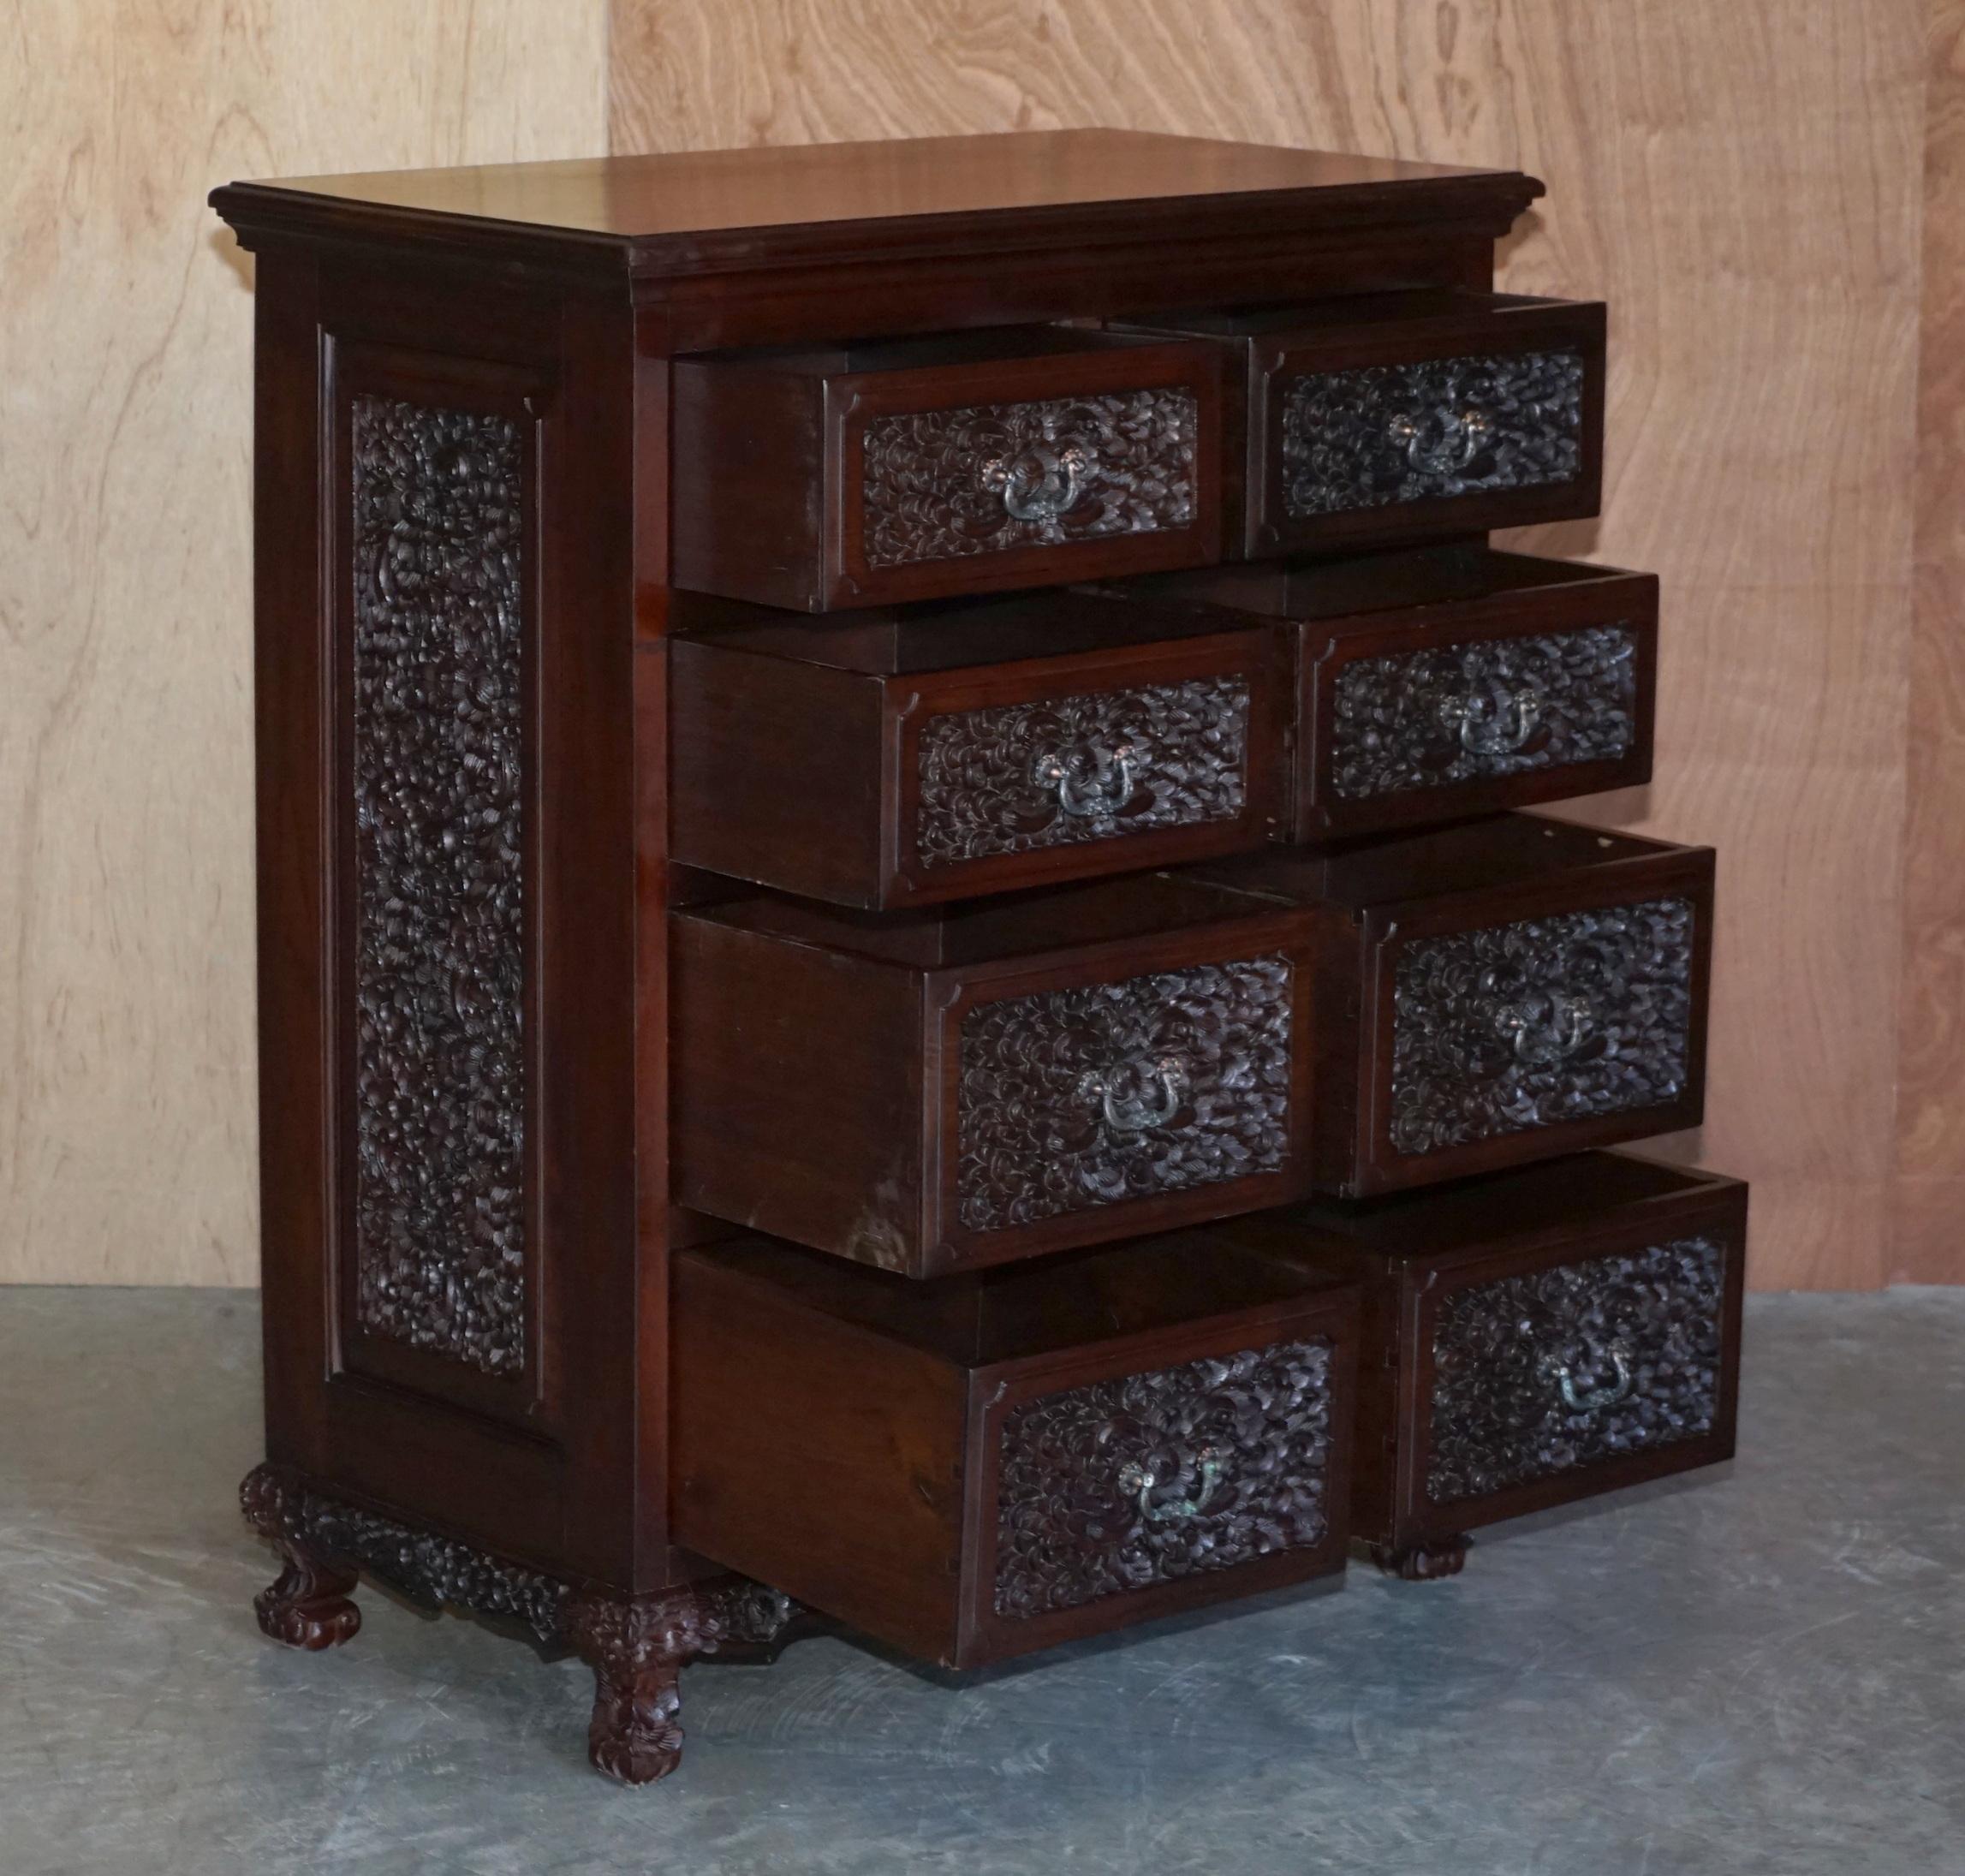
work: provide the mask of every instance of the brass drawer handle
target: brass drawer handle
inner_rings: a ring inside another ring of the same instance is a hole
[[[1131,798],[1134,787],[1134,748],[1128,741],[1110,750],[1095,745],[1083,745],[1064,753],[1045,753],[1039,757],[1032,772],[1037,785],[1054,790],[1062,813],[1075,818],[1093,819],[1116,814]]]
[[[1106,1126],[1116,1133],[1137,1133],[1168,1124],[1179,1113],[1190,1083],[1188,1070],[1178,1057],[1133,1057],[1109,1072],[1090,1071],[1080,1083],[1082,1094],[1098,1099]]]
[[[1509,1042],[1517,1060],[1527,1066],[1545,1067],[1574,1059],[1591,1039],[1595,1027],[1591,1006],[1583,999],[1553,992],[1547,997],[1548,1015],[1542,1019],[1529,1007],[1518,1004],[1504,1005],[1495,1013],[1495,1027],[1504,1040]]]
[[[1396,413],[1390,420],[1389,433],[1394,444],[1403,447],[1410,467],[1425,474],[1451,474],[1468,467],[1487,444],[1492,427],[1489,417],[1479,408],[1470,407],[1456,412]]]
[[[1447,698],[1440,709],[1448,727],[1456,729],[1461,745],[1468,753],[1480,756],[1504,756],[1520,752],[1530,741],[1539,724],[1545,700],[1539,689],[1525,684],[1515,690],[1498,685],[1486,692],[1468,692]]]
[[[1097,464],[1093,451],[1075,442],[1057,450],[1042,444],[1029,446],[1010,459],[990,458],[982,467],[984,485],[999,493],[1006,513],[1018,521],[1039,523],[1057,520],[1077,504]]]
[[[1199,1474],[1198,1491],[1194,1498],[1153,1504],[1151,1496],[1158,1481],[1156,1474],[1135,1460],[1122,1467],[1119,1480],[1122,1491],[1135,1499],[1140,1516],[1150,1522],[1163,1522],[1198,1516],[1218,1488],[1222,1468],[1214,1448],[1203,1446],[1196,1453]]]
[[[1611,1343],[1605,1351],[1615,1370],[1615,1381],[1599,1387],[1578,1387],[1575,1371],[1568,1362],[1558,1365],[1554,1369],[1563,1403],[1575,1413],[1597,1413],[1624,1399],[1630,1392],[1634,1377],[1630,1353],[1625,1343]]]

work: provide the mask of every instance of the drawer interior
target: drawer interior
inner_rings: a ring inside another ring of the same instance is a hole
[[[691,1253],[738,1278],[960,1367],[978,1367],[1045,1356],[1083,1344],[1152,1331],[1282,1302],[1330,1288],[1338,1280],[1202,1228],[1117,1247],[1108,1247],[936,1279],[912,1279],[815,1253],[777,1239],[751,1237]]]
[[[1362,326],[1407,330],[1432,322],[1450,322],[1457,332],[1470,316],[1495,316],[1564,307],[1577,303],[1555,299],[1448,288],[1413,288],[1185,313],[1159,319],[1115,322],[1123,327],[1227,337],[1257,337],[1285,335],[1307,336]]]
[[[1686,853],[1691,849],[1583,825],[1529,815],[1501,815],[1450,827],[1383,840],[1326,853],[1293,851],[1257,855],[1206,868],[1207,877],[1296,902],[1313,899],[1352,908],[1473,891],[1501,892],[1582,868]]]
[[[861,914],[776,898],[744,899],[694,914],[736,927],[920,970],[972,965],[1124,938],[1142,939],[1265,910],[1250,893],[1183,875],[1164,873],[1008,896],[920,912]]]
[[[701,603],[684,610],[712,627],[694,635],[714,647],[876,677],[926,676],[1000,664],[1139,649],[1248,628],[1248,622],[1224,609],[1171,595],[1163,599],[1067,589],[1047,590],[1009,599],[981,599],[963,603],[931,602],[807,622],[764,608],[723,609],[725,616]],[[1119,681],[1109,670],[1099,682]]]
[[[1051,325],[1022,325],[851,340],[825,345],[790,345],[689,354],[690,363],[741,360],[746,366],[797,376],[820,378],[853,374],[906,371],[1013,360],[1024,358],[1105,352],[1152,342],[1147,338],[1092,328]]]
[[[1188,599],[1267,616],[1305,622],[1408,609],[1459,606],[1628,580],[1623,569],[1502,551],[1470,541],[1319,561],[1246,563],[1169,575],[1137,582],[1137,590],[1146,599]]]

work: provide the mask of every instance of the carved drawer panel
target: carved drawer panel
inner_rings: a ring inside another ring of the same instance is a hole
[[[1397,948],[1394,977],[1388,1141],[1399,1156],[1422,1156],[1501,1135],[1637,1110],[1670,1108],[1684,1097],[1691,1062],[1695,908],[1690,898],[1674,896],[1597,907],[1412,939]]]
[[[1280,952],[973,1004],[962,1021],[956,1105],[958,1222],[968,1232],[995,1232],[1063,1214],[1281,1172],[1290,1158],[1295,990],[1293,960]]]
[[[814,610],[1202,563],[1218,553],[1219,359],[1206,346],[1148,342],[1068,327],[1027,327],[880,342],[846,348],[730,354],[679,361],[675,378],[676,443],[695,472],[675,490],[674,548],[676,583],[709,593]]]
[[[1353,1511],[1355,1531],[1396,1554],[1410,1573],[1416,1560],[1457,1563],[1455,1540],[1480,1524],[1729,1457],[1735,1437],[1747,1188],[1736,1180],[1596,1152],[1427,1195],[1304,1205],[1236,1230],[1242,1242],[1364,1287],[1366,1338]]]
[[[1053,879],[1089,876],[1253,846],[1281,826],[1281,717],[1287,685],[1278,628],[1188,603],[1146,604],[1073,592],[1053,592],[985,604],[871,616],[863,623],[750,622],[671,641],[672,849],[678,860],[810,896],[867,908],[932,902]]]
[[[1242,540],[1252,557],[1358,539],[1421,537],[1593,514],[1599,501],[1605,323],[1602,306],[1432,289],[1170,321],[1163,331],[1213,335],[1235,357],[1247,382],[1247,500]]]
[[[997,903],[971,903],[919,922],[877,922],[763,899],[677,914],[676,1186],[680,1202],[850,1258],[921,1277],[1270,1203],[1307,1188],[1307,916],[1299,910],[1175,875],[1150,875]]]
[[[1152,586],[1161,604],[1176,595],[1285,621],[1297,647],[1294,832],[1300,841],[1367,832],[1637,785],[1651,776],[1658,609],[1656,577],[1456,545],[1308,562],[1257,563],[1169,577]]]
[[[676,1540],[912,1652],[961,1666],[1341,1568],[1346,1533],[1356,1325],[1354,1289],[1199,1229],[1092,1254],[911,1287],[771,1240],[750,1238],[685,1254],[677,1263],[675,1416]]]
[[[1727,1248],[1712,1236],[1691,1234],[1623,1254],[1552,1266],[1449,1291],[1435,1307],[1426,1496],[1436,1505],[1492,1496],[1513,1486],[1712,1434],[1718,1410]]]
[[[1321,932],[1316,1161],[1319,1189],[1358,1194],[1438,1180],[1697,1124],[1701,1111],[1712,883],[1712,854],[1509,814],[1338,851],[1225,862],[1211,873],[1315,908]]]
[[[1227,1569],[1273,1553],[1324,1546],[1331,1537],[1334,1343],[1322,1337],[1267,1345],[1075,1387],[1023,1402],[1000,1421],[993,1608],[996,1616],[1023,1621],[1205,1571]]]

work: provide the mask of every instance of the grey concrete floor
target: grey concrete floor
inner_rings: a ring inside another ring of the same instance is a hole
[[[1078,1646],[958,1683],[832,1638],[799,1644],[772,1669],[700,1665],[683,1678],[688,1752],[675,1778],[638,1793],[610,1786],[583,1763],[587,1674],[458,1619],[428,1620],[366,1589],[363,1633],[345,1650],[307,1658],[261,1640],[247,1604],[273,1569],[235,1512],[235,1484],[259,1454],[257,1307],[249,1293],[10,1289],[0,1302],[0,1873],[223,1876],[233,1871],[524,1873],[1128,1873],[1563,1876],[1959,1876],[1965,1858],[1965,1294],[1761,1300],[1750,1313],[1741,1459],[1720,1471],[1488,1534],[1457,1582],[1404,1587],[1354,1569],[1340,1590],[1286,1593],[1222,1616]]]

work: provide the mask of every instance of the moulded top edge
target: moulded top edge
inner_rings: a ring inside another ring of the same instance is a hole
[[[566,265],[604,265],[639,276],[727,271],[806,263],[930,254],[984,241],[1017,246],[1210,236],[1262,223],[1285,233],[1459,218],[1500,229],[1543,190],[1521,172],[1458,169],[1356,156],[1133,133],[1083,130],[823,145],[233,182],[213,192],[212,205],[243,234],[481,243],[491,249],[544,243]]]

